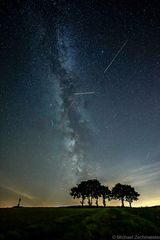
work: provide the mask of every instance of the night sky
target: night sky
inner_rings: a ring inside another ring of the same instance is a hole
[[[130,184],[141,194],[140,200],[136,202],[133,206],[146,206],[160,204],[160,62],[160,4],[158,0],[103,1],[93,0],[42,0],[10,1],[2,0],[0,4],[0,207],[17,205],[18,198],[22,197],[22,206],[57,206],[71,204],[75,202],[69,195],[69,189],[82,180],[96,178],[104,184],[112,187],[115,183]],[[113,201],[109,204],[121,204],[117,201]]]

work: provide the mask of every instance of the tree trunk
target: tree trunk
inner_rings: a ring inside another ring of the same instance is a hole
[[[88,205],[91,206],[91,201],[89,196],[88,199]]]
[[[98,198],[96,198],[96,205],[98,208]]]
[[[83,198],[80,202],[83,208],[84,201]]]
[[[131,202],[129,202],[130,209],[132,207],[131,204]]]
[[[124,207],[124,199],[123,198],[121,199],[122,205],[121,207]]]
[[[92,206],[92,202],[93,200],[91,196],[90,205],[91,206]]]
[[[106,206],[106,201],[104,197],[103,199],[103,204],[105,208]]]

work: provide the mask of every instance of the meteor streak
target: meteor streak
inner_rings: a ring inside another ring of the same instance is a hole
[[[95,92],[76,92],[78,93],[74,93],[74,95],[88,95],[95,94]]]
[[[129,41],[127,40],[126,40],[118,51],[113,58],[109,64],[104,71],[104,73],[106,73],[112,64],[120,53],[123,49],[127,43]]]

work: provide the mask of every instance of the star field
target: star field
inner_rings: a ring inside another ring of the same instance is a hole
[[[0,71],[0,125],[0,193],[2,197],[0,201],[0,206],[12,206],[18,198],[22,197],[24,206],[55,206],[71,204],[71,200],[68,192],[73,185],[84,179],[97,178],[106,185],[112,186],[118,182],[133,185],[141,195],[140,200],[134,204],[141,206],[158,204],[160,197],[159,187],[160,173],[160,78],[160,47],[159,43],[160,33],[159,1],[118,1],[114,0],[106,1],[89,0],[85,1],[79,0],[74,1],[60,0],[39,0],[17,1],[12,2],[8,1],[0,2],[0,56],[1,60]],[[111,61],[125,42],[125,46],[112,63]],[[82,92],[95,92],[90,95],[74,95]],[[104,72],[110,63],[110,67]]]

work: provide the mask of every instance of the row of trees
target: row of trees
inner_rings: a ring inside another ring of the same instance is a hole
[[[88,201],[88,205],[92,207],[93,201],[94,198],[95,200],[96,206],[98,206],[99,198],[102,198],[103,206],[106,207],[106,200],[110,201],[112,199],[121,201],[122,207],[124,207],[124,202],[127,201],[127,203],[128,201],[130,208],[133,201],[137,201],[140,194],[137,192],[135,190],[131,185],[125,185],[118,183],[111,190],[106,186],[102,185],[97,179],[93,179],[91,180],[83,181],[79,184],[71,189],[70,195],[75,199],[76,198],[80,199],[80,202],[82,206],[84,205],[86,198]]]

